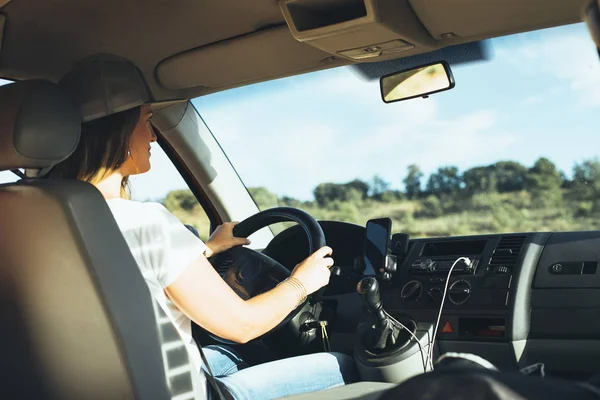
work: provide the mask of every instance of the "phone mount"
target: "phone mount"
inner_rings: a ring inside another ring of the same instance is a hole
[[[394,255],[389,254],[385,256],[385,260],[383,268],[383,272],[381,275],[381,279],[384,281],[390,281],[397,270],[397,257]]]
[[[407,255],[408,251],[409,235],[402,233],[397,233],[392,236],[390,248],[391,254],[386,255],[383,268],[383,272],[381,277],[383,281],[390,281],[395,273],[397,272],[398,265],[402,262]]]

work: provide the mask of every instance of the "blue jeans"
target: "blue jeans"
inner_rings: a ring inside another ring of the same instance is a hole
[[[231,347],[219,345],[210,345],[203,348],[208,362],[217,381],[237,400],[243,400],[247,399],[260,400],[274,399],[290,395],[321,390],[343,385],[354,381],[356,374],[353,358],[347,355],[338,353],[319,353],[289,358],[249,367]]]

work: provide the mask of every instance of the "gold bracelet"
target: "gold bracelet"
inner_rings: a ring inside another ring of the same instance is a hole
[[[305,287],[302,283],[301,281],[294,277],[290,277],[289,279],[288,277],[288,282],[292,285],[296,287],[300,295],[300,300],[299,304],[303,303],[306,300],[307,296],[307,292]]]
[[[307,295],[305,286],[296,278],[294,277],[290,277],[285,280],[281,282],[276,286],[278,286],[282,284],[286,284],[293,288],[297,295],[299,300],[296,306],[297,307],[306,301]]]

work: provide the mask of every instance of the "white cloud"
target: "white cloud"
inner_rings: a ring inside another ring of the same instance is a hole
[[[594,43],[587,34],[582,35],[572,31],[564,34],[563,28],[557,28],[548,40],[538,41],[527,41],[508,50],[504,49],[496,53],[499,59],[504,59],[533,75],[543,73],[551,75],[559,82],[565,82],[578,96],[577,106],[583,106],[600,107],[600,60]]]

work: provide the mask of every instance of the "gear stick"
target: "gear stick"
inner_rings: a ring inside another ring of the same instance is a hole
[[[387,318],[383,311],[382,303],[380,297],[380,290],[378,281],[373,277],[365,277],[358,283],[357,287],[357,291],[362,298],[369,312],[375,315],[378,321],[382,321]]]
[[[393,349],[397,344],[398,337],[402,328],[396,325],[386,314],[383,310],[383,306],[380,297],[379,283],[375,277],[365,277],[357,284],[357,291],[365,304],[369,312],[373,314],[376,321],[372,329],[368,330],[363,338],[366,349],[374,353],[381,353],[385,351]]]

